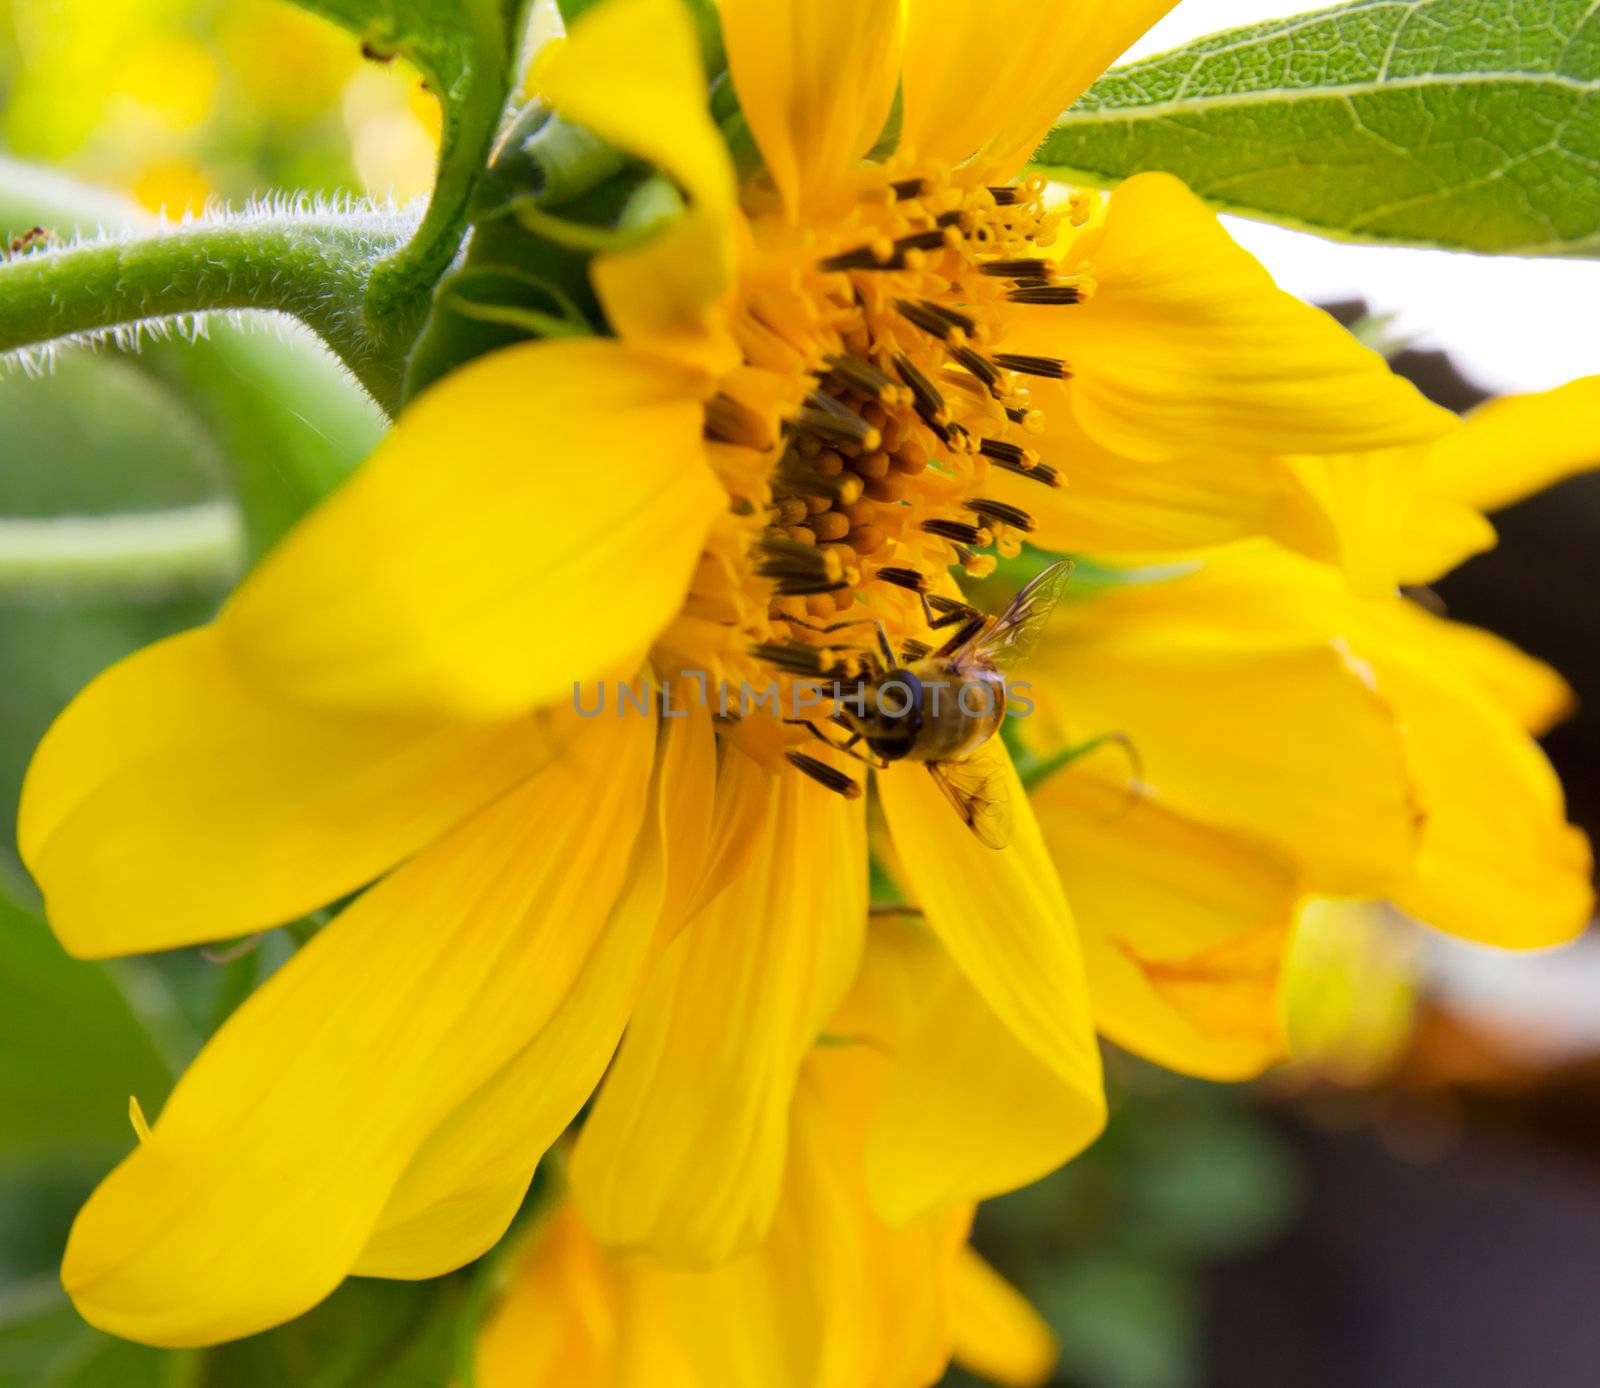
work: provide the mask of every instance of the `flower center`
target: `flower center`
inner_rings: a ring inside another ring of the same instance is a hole
[[[1044,423],[1030,396],[1029,380],[1067,378],[1063,360],[999,351],[1018,305],[1074,305],[1093,291],[1084,275],[1062,275],[1044,254],[1067,219],[1082,224],[1082,204],[1047,208],[1042,178],[1000,188],[947,173],[868,165],[848,206],[826,224],[793,225],[776,212],[751,210],[749,251],[731,324],[744,363],[726,375],[706,409],[707,446],[733,505],[704,552],[687,604],[663,644],[686,664],[730,684],[852,673],[853,652],[874,647],[879,624],[898,655],[926,653],[932,622],[959,607],[946,576],[952,566],[982,578],[1001,556],[1014,555],[1034,523],[1024,508],[988,494],[997,469],[1049,488],[1061,485],[1058,470],[1027,445]]]

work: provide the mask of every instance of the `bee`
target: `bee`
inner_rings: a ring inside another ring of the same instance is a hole
[[[967,826],[985,846],[1000,849],[1010,840],[1011,818],[1005,751],[995,739],[1007,712],[1007,678],[1026,661],[1072,576],[1072,562],[1060,561],[1033,578],[997,617],[963,604],[937,598],[938,613],[924,599],[931,629],[956,628],[937,650],[912,641],[897,655],[880,621],[876,623],[879,651],[866,675],[849,689],[837,684],[832,692],[840,707],[831,720],[849,735],[838,742],[809,721],[794,719],[829,746],[883,771],[897,762],[921,762]],[[798,752],[789,754],[793,764],[835,790],[859,795],[859,786],[827,764]],[[857,623],[841,623],[821,630],[834,631]]]

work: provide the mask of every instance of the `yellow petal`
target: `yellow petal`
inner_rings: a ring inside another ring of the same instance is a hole
[[[229,647],[246,670],[297,700],[368,712],[390,710],[496,717],[572,696],[573,685],[640,657],[680,604],[711,520],[727,500],[703,458],[700,405],[687,373],[604,339],[530,343],[476,359],[421,396],[359,472],[272,552],[226,607],[219,624]]]
[[[779,777],[769,799],[764,833],[743,871],[672,944],[645,987],[621,1049],[578,1143],[573,1164],[574,1193],[587,1222],[607,1245],[648,1249],[679,1261],[708,1265],[755,1245],[770,1223],[782,1180],[788,1108],[800,1062],[848,987],[859,955],[866,907],[865,831],[861,807],[790,771]]]
[[[687,905],[679,914],[680,922],[694,919],[718,896],[739,877],[764,837],[773,785],[771,776],[755,759],[739,750],[726,736],[718,742],[719,762],[711,821],[706,831],[704,855]]]
[[[1586,836],[1566,823],[1561,785],[1544,755],[1511,716],[1467,681],[1449,676],[1426,646],[1397,646],[1379,652],[1375,662],[1384,685],[1406,714],[1410,756],[1428,815],[1415,877],[1392,895],[1397,905],[1424,922],[1463,938],[1507,948],[1534,948],[1562,943],[1582,933],[1593,913],[1592,860]]]
[[[1077,740],[1119,731],[1130,739],[1154,796],[1180,814],[1266,838],[1289,851],[1305,868],[1309,886],[1333,894],[1374,894],[1408,873],[1417,849],[1416,813],[1399,721],[1365,667],[1335,640],[1311,634],[1289,637],[1211,630],[1202,589],[1187,599],[1182,578],[1150,586],[1166,593],[1115,593],[1075,609],[1036,655],[1034,674],[1040,697],[1069,712]],[[1176,609],[1146,617],[1141,602]],[[1035,736],[1032,722],[1023,724],[1024,736]]]
[[[1054,1334],[1037,1310],[969,1246],[959,1253],[955,1267],[953,1316],[956,1360],[970,1372],[1003,1388],[1031,1388],[1048,1380],[1059,1356],[1059,1347]]]
[[[1352,452],[1428,442],[1453,428],[1455,417],[1429,402],[1326,314],[1277,289],[1268,273],[1227,235],[1214,216],[1180,181],[1166,174],[1142,174],[1128,180],[1111,196],[1106,225],[1079,238],[1067,255],[1066,270],[1084,262],[1098,284],[1092,299],[1077,307],[1033,309],[1016,335],[1028,345],[1067,359],[1074,373],[1069,390],[1078,422],[1103,446],[1129,456],[1157,460],[1205,450],[1250,453]]]
[[[1181,677],[1163,664],[1189,643],[1334,642],[1350,651],[1349,664],[1375,690],[1404,739],[1404,776],[1420,813],[1414,863],[1379,874],[1380,860],[1344,862],[1342,872],[1312,871],[1310,885],[1331,895],[1390,898],[1428,923],[1474,940],[1514,947],[1554,944],[1570,937],[1587,920],[1590,904],[1588,843],[1564,822],[1560,784],[1524,728],[1541,725],[1564,708],[1563,687],[1552,673],[1491,638],[1435,617],[1400,598],[1357,602],[1334,573],[1269,546],[1234,548],[1170,583],[1129,586],[1072,611],[1078,631],[1041,649],[1051,688],[1070,692],[1074,713],[1093,707],[1096,720],[1123,714],[1152,781],[1172,804],[1280,841],[1313,870],[1317,851],[1339,837],[1377,850],[1387,838],[1398,849],[1406,836],[1358,807],[1392,779],[1379,762],[1364,760],[1353,724],[1323,712],[1317,684],[1251,678],[1252,693],[1228,694],[1211,669],[1212,690],[1203,694],[1200,673]],[[1168,791],[1156,758],[1169,740],[1175,751],[1179,727],[1167,734],[1132,721],[1143,690],[1159,722],[1149,684],[1157,682],[1169,711],[1186,706],[1179,721],[1194,753],[1208,758],[1207,743],[1275,758],[1280,776],[1298,765],[1306,787],[1314,787],[1319,831],[1309,835],[1286,804],[1255,803],[1251,820],[1226,819],[1228,767],[1219,759],[1209,772],[1220,809],[1188,798],[1198,785]],[[1124,642],[1141,631],[1141,641],[1168,638],[1166,654],[1142,665],[1129,655]],[[1225,737],[1215,719],[1244,715]],[[1192,678],[1193,695],[1174,696]]]
[[[1573,713],[1577,703],[1574,692],[1559,672],[1491,632],[1459,622],[1441,620],[1416,603],[1404,600],[1366,606],[1361,615],[1386,644],[1429,648],[1436,668],[1467,678],[1532,735],[1541,736]]]
[[[1429,582],[1473,555],[1494,547],[1497,534],[1481,513],[1462,503],[1429,493],[1429,458],[1434,450],[1418,447],[1364,453],[1290,457],[1280,463],[1316,501],[1336,536],[1330,557],[1342,566],[1354,590],[1364,596],[1387,597],[1400,583]]]
[[[82,956],[134,953],[243,934],[297,918],[371,881],[547,760],[574,719],[529,716],[483,724],[322,712],[289,703],[245,679],[211,627],[161,642],[123,661],[91,684],[55,723],[35,755],[23,792],[19,830],[22,854],[45,894],[50,920],[66,947]]]
[[[734,173],[725,146],[709,115],[699,41],[683,0],[605,0],[586,9],[565,40],[545,47],[531,66],[524,84],[525,91],[617,146],[669,173],[698,203],[729,208],[735,199]]]
[[[673,903],[684,897],[680,876],[696,877],[710,814],[716,750],[709,715],[697,708],[693,717],[666,720],[650,796],[651,811],[639,836],[627,884],[573,986],[544,1027],[522,1051],[430,1135],[399,1180],[354,1271],[362,1275],[416,1278],[439,1276],[493,1247],[517,1212],[539,1160],[588,1100],[613,1054],[641,982],[649,952],[672,927]]]
[[[689,1356],[703,1385],[759,1385],[763,1388],[910,1388],[935,1381],[948,1360],[955,1257],[970,1223],[970,1206],[952,1207],[896,1230],[872,1217],[861,1180],[862,1153],[880,1058],[859,1048],[828,1047],[809,1057],[796,1091],[788,1167],[783,1196],[770,1236],[757,1252],[706,1273],[677,1272],[662,1275]]]
[[[1010,759],[996,738],[987,745],[1008,788],[1014,825],[1008,846],[998,851],[980,844],[921,766],[903,765],[877,777],[879,795],[908,884],[929,925],[974,990],[1025,1051],[1058,1078],[1052,1113],[1042,1118],[1041,1138],[1055,1138],[1055,1162],[1064,1159],[1096,1137],[1105,1118],[1102,1078],[1076,930],[1061,885]],[[962,1134],[962,1142],[973,1147],[971,1179],[987,1183],[1002,1169],[992,1135]],[[930,1155],[930,1165],[906,1191],[902,1208],[925,1201],[939,1166]],[[981,1017],[963,1008],[963,1054],[969,1058],[983,1033]],[[1019,1066],[1007,1080],[1024,1084],[1036,1077]],[[1023,1156],[1034,1161],[1051,1148],[1044,1140]],[[880,1185],[873,1191],[877,1200],[893,1197]],[[966,1080],[969,1070],[952,1071]]]
[[[1430,584],[1471,558],[1492,549],[1498,542],[1498,535],[1492,523],[1478,511],[1463,503],[1436,497],[1414,508],[1409,525],[1398,546],[1393,583],[1414,586]]]
[[[1053,0],[994,0],[981,6],[968,0],[908,0],[902,147],[921,157],[956,164],[983,150],[981,163],[997,177],[1008,177],[1031,155],[1055,118],[1072,105],[1105,68],[1175,4],[1177,0],[1117,0],[1113,3]]]
[[[1279,967],[1300,894],[1296,868],[1286,856],[1259,839],[1186,818],[1149,797],[1130,800],[1127,785],[1074,763],[1048,777],[1032,796],[1045,839],[1071,893],[1084,945],[1097,1028],[1120,1046],[1173,1069],[1214,1079],[1240,1079],[1257,1073],[1281,1056],[1284,1048],[1278,990]]]
[[[524,1047],[568,993],[624,880],[629,845],[641,818],[654,738],[654,720],[640,716],[596,724],[556,762],[363,895],[236,1012],[183,1077],[146,1140],[101,1184],[77,1218],[65,1256],[62,1280],[86,1320],[117,1335],[163,1345],[204,1344],[246,1335],[298,1315],[326,1295],[351,1270],[401,1172],[426,1136]]]
[[[971,1207],[952,1208],[904,1229],[889,1229],[870,1214],[861,1180],[862,1152],[881,1057],[862,1048],[828,1048],[808,1058],[796,1089],[783,1194],[771,1232],[757,1250],[703,1272],[649,1259],[609,1257],[569,1202],[532,1230],[507,1292],[477,1343],[477,1376],[484,1388],[517,1388],[552,1382],[606,1388],[910,1388],[935,1381],[949,1359],[956,1254],[970,1224]]]
[[[900,72],[901,0],[723,0],[721,17],[732,81],[764,162],[792,217],[805,205],[839,188],[850,165],[876,143],[888,117]]]
[[[484,1324],[475,1342],[474,1379],[479,1388],[529,1388],[542,1383],[563,1383],[578,1388],[627,1388],[614,1366],[617,1341],[624,1332],[620,1279],[571,1206],[564,1203],[530,1231],[525,1253],[517,1260],[506,1291]],[[663,1375],[663,1388],[688,1388],[690,1383]],[[662,1346],[653,1342],[649,1347],[659,1358]]]
[[[1042,435],[1027,442],[1062,473],[1063,486],[1049,487],[1014,473],[994,470],[985,484],[987,494],[1021,508],[1037,522],[1032,542],[1060,553],[1142,553],[1200,549],[1262,534],[1318,560],[1338,558],[1337,535],[1321,503],[1282,461],[1271,456],[1205,451],[1155,462],[1125,458],[1099,445],[1076,424],[1064,390],[1045,388],[1034,392],[1047,420]]]
[[[901,919],[876,919],[860,979],[850,1002],[830,1026],[845,1039],[857,1039],[890,1057],[867,1146],[867,1182],[875,1211],[891,1224],[901,1225],[954,1202],[978,1199],[1018,1188],[1049,1173],[1083,1148],[1097,1134],[1103,1116],[1097,1097],[1084,1091],[1076,1076],[1066,1079],[1025,1045],[980,995],[930,933]]]
[[[1495,510],[1600,464],[1600,377],[1587,377],[1545,393],[1505,398],[1489,402],[1468,416],[1465,428],[1439,445],[1430,458],[1430,483],[1438,492],[1484,511]]]
[[[738,362],[738,352],[717,311],[735,275],[735,179],[725,144],[709,115],[698,39],[681,0],[605,0],[576,21],[569,38],[546,48],[532,66],[525,90],[615,146],[654,165],[675,179],[689,196],[689,211],[640,249],[603,254],[593,264],[590,275],[612,326],[627,343],[667,350],[708,370],[722,371]]]

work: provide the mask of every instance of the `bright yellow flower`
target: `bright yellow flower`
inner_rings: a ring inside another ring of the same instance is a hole
[[[677,676],[767,685],[858,658],[813,628],[842,617],[879,620],[893,643],[930,639],[924,597],[1016,548],[1033,515],[996,490],[1005,479],[1067,516],[1100,514],[1100,454],[1137,461],[1151,533],[1207,541],[1284,530],[1273,510],[1281,484],[1255,458],[1419,446],[1453,425],[1323,315],[1282,294],[1175,179],[1141,176],[1097,206],[1046,207],[1039,183],[1009,183],[1041,130],[1169,3],[729,0],[722,7],[732,78],[770,174],[738,186],[706,101],[697,43],[676,0],[608,0],[534,66],[530,90],[676,180],[687,212],[644,244],[598,257],[592,279],[616,337],[515,346],[464,366],[419,399],[357,476],[272,553],[211,626],[143,651],[90,686],[42,744],[27,785],[20,838],[62,941],[85,956],[158,949],[255,931],[367,889],[233,1017],[183,1079],[147,1139],[97,1190],[74,1227],[63,1279],[90,1321],[131,1338],[186,1345],[245,1334],[303,1311],[350,1273],[427,1277],[476,1257],[504,1232],[540,1156],[589,1097],[628,1026],[572,1164],[576,1206],[603,1242],[710,1264],[762,1245],[783,1190],[790,1095],[803,1059],[858,967],[866,886],[865,812],[786,761],[804,735],[761,714],[715,725]],[[920,769],[887,770],[875,782],[902,864],[941,949],[935,961],[959,1025],[925,1024],[868,1149],[873,1201],[893,1218],[987,1195],[1042,1174],[1091,1141],[1104,1118],[1099,1062],[1073,918],[1037,821],[995,741],[1017,822],[1003,853],[978,843]],[[1298,797],[1269,784],[1280,732],[1235,721],[1263,776],[1239,792],[1246,805],[1305,808],[1327,880],[1373,888],[1373,862],[1398,875],[1412,825],[1403,797],[1343,773],[1393,752],[1363,693],[1337,684],[1311,711],[1329,713]],[[575,717],[574,685],[632,673],[648,661],[688,716]],[[1205,691],[1281,702],[1338,659],[1325,648],[1265,666],[1227,659]],[[1045,1093],[1024,1142],[977,1122],[950,1136],[935,1116]],[[899,83],[903,138],[889,163],[865,163]],[[1149,686],[1102,723],[1120,727],[1168,696]],[[835,782],[849,763],[811,743],[809,770]],[[1092,440],[1078,451],[1036,457],[1035,442]],[[1116,544],[1154,543],[1134,526]]]
[[[1251,1074],[1283,1053],[1280,972],[1296,912],[1305,894],[1388,899],[1417,920],[1462,938],[1505,948],[1540,948],[1568,941],[1585,927],[1593,911],[1589,844],[1565,819],[1560,784],[1530,735],[1544,731],[1569,708],[1570,692],[1556,673],[1486,632],[1448,621],[1401,597],[1358,599],[1333,571],[1262,543],[1222,550],[1169,580],[1130,585],[1070,609],[1041,645],[1036,664],[1041,716],[1024,724],[1045,752],[1115,727],[1136,747],[1146,786],[1130,810],[1120,780],[1100,781],[1106,762],[1066,766],[1033,796],[1050,851],[1072,890],[1098,1029],[1122,1045],[1176,1069],[1225,1079]]]
[[[893,1063],[880,1043],[897,1031],[897,1018],[877,1011],[876,987],[891,981],[899,959],[887,948],[874,950],[847,1017],[877,1022],[869,1037],[838,1036],[808,1056],[797,1087],[783,1190],[772,1226],[759,1248],[714,1269],[702,1271],[609,1254],[567,1198],[545,1214],[516,1256],[507,1288],[479,1338],[476,1366],[478,1388],[539,1388],[552,1383],[589,1388],[916,1388],[937,1380],[953,1353],[1000,1384],[1028,1385],[1046,1379],[1056,1357],[1053,1337],[1026,1302],[965,1245],[973,1207],[960,1202],[891,1228],[875,1213],[862,1179],[865,1150]],[[909,927],[885,924],[885,940]]]

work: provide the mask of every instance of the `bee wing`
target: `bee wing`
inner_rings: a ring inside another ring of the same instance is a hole
[[[1012,812],[1004,761],[1006,753],[998,738],[993,738],[971,757],[959,762],[928,762],[927,769],[963,821],[986,847],[1002,850],[1010,840]]]
[[[1004,672],[1014,672],[1028,660],[1048,619],[1064,593],[1073,573],[1072,560],[1062,560],[1043,571],[1021,589],[1003,613],[960,654],[963,660],[985,660]]]

